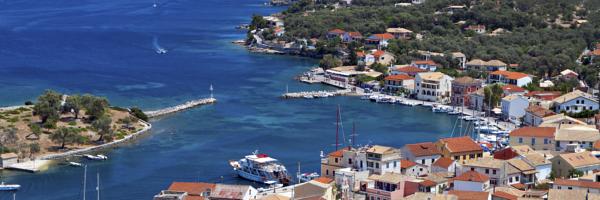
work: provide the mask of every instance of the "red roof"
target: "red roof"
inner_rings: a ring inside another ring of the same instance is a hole
[[[414,63],[416,65],[435,65],[435,66],[439,65],[432,60],[418,60],[411,62]]]
[[[372,55],[377,58],[385,54],[385,51],[379,50],[378,50],[374,52],[373,51]]]
[[[493,193],[492,196],[497,197],[502,199],[511,200],[517,200],[518,198],[518,196],[504,192],[501,191],[497,191]]]
[[[491,75],[495,75],[504,76],[505,78],[515,80],[520,79],[526,77],[530,76],[529,75],[522,73],[518,72],[504,71],[495,71],[491,73]]]
[[[510,137],[519,137],[517,136],[524,137],[538,137],[553,138],[556,131],[555,127],[524,127],[511,131],[509,134]]]
[[[531,91],[524,95],[526,96],[540,99],[545,100],[552,100],[556,98],[561,96],[563,94],[559,91]]]
[[[489,193],[487,192],[483,192],[467,191],[452,190],[448,191],[448,194],[454,195],[458,197],[458,200],[488,200],[489,198]]]
[[[412,161],[408,160],[401,160],[400,163],[400,167],[404,169],[409,168],[416,165],[416,163]]]
[[[396,69],[397,71],[405,73],[418,73],[427,72],[429,71],[413,66],[407,66],[405,67],[401,67]]]
[[[334,180],[330,178],[324,177],[320,176],[322,177],[319,177],[313,180],[315,181],[326,184],[329,184],[333,182]]]
[[[479,173],[475,171],[467,171],[456,177],[452,179],[454,181],[459,180],[459,181],[478,182],[482,183],[488,181],[489,179],[490,178],[486,175]]]
[[[341,29],[336,29],[338,28],[334,29],[333,29],[328,32],[328,33],[333,34],[341,34],[345,33],[345,31]]]
[[[374,34],[371,36],[381,40],[385,40],[394,39],[394,36],[392,34],[388,33],[384,33],[380,34]]]
[[[530,113],[535,116],[540,117],[545,117],[554,115],[557,114],[553,112],[540,106],[534,105],[530,105],[526,110],[526,112]]]
[[[501,87],[503,91],[511,93],[520,92],[525,92],[525,89],[515,85],[507,84],[509,85],[505,85]]]
[[[446,157],[442,157],[438,159],[431,165],[434,166],[438,166],[446,169],[451,166],[454,162],[452,159]]]
[[[596,56],[600,56],[600,49],[597,49],[591,52],[590,53],[591,55]]]
[[[442,153],[437,148],[434,143],[430,142],[423,142],[425,143],[408,144],[404,146],[411,152],[413,156],[417,157],[424,156],[439,155]]]
[[[414,79],[414,78],[405,74],[400,74],[396,75],[392,75],[385,77],[385,80],[400,81],[406,80],[410,80]]]
[[[519,154],[511,148],[510,147],[494,152],[493,157],[495,158],[493,159],[504,160],[508,160],[513,158],[519,156]]]
[[[348,32],[348,35],[352,37],[362,37],[362,34],[359,32]]]
[[[483,151],[483,149],[469,137],[467,136],[462,136],[464,137],[444,138],[439,140],[440,142],[444,144],[445,148],[447,148],[450,153],[465,152],[479,151]]]
[[[212,191],[216,188],[216,184],[199,182],[173,182],[168,189],[168,190],[175,191],[186,192],[191,195],[200,195],[205,192],[208,191]]]
[[[356,53],[357,57],[364,57],[365,55],[365,53],[361,51],[357,51]]]
[[[343,157],[343,153],[345,150],[346,149],[342,149],[329,153],[329,156],[336,157]]]
[[[595,141],[593,145],[593,149],[596,150],[600,149],[600,140],[596,140],[598,141]]]
[[[579,187],[588,188],[600,189],[600,182],[584,181],[576,180],[564,179],[560,179],[560,178],[554,180],[554,185],[567,186],[575,186]]]
[[[425,180],[421,182],[419,182],[419,186],[420,185],[424,187],[432,187],[437,185],[437,183],[433,181],[429,180],[425,179],[427,180]]]

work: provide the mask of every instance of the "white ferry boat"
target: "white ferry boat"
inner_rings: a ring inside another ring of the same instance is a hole
[[[229,160],[230,164],[240,177],[253,181],[269,185],[278,184],[288,185],[290,180],[286,170],[285,166],[281,164],[278,160],[271,157],[265,154],[259,154],[256,152],[251,155],[248,155],[241,159],[237,161],[230,161]]]

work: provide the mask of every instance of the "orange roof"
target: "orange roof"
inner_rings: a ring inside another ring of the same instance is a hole
[[[511,186],[517,189],[521,190],[525,190],[526,188],[526,186],[524,184],[520,183],[514,183],[516,184],[512,184]]]
[[[425,156],[438,155],[442,153],[436,148],[436,147],[434,143],[430,142],[423,142],[425,143],[408,144],[404,146],[416,157]]]
[[[408,160],[401,160],[400,163],[400,167],[404,169],[407,168],[411,167],[416,165],[416,163],[412,161]]]
[[[427,70],[421,69],[417,67],[413,66],[407,66],[405,67],[401,67],[396,69],[397,71],[407,73],[416,73],[427,72]]]
[[[352,37],[362,37],[362,34],[359,32],[348,32],[348,35]]]
[[[509,134],[510,137],[518,136],[525,137],[540,137],[553,138],[556,131],[555,127],[524,127],[511,131]]]
[[[374,52],[373,51],[372,55],[377,58],[385,54],[385,51],[379,50],[378,50]]]
[[[458,200],[488,200],[489,198],[489,193],[487,192],[483,192],[467,191],[452,190],[448,191],[448,194],[454,195],[458,197]]]
[[[334,180],[330,178],[324,177],[320,176],[322,177],[319,177],[313,180],[315,181],[326,184],[329,184],[333,182]]]
[[[559,91],[530,91],[532,92],[528,92],[525,96],[539,98],[537,99],[548,100],[552,100],[556,98],[561,96],[563,94]]]
[[[329,153],[329,156],[336,157],[343,157],[343,152],[344,154],[345,149],[342,149]]]
[[[415,64],[418,65],[439,65],[432,60],[417,60],[412,62]]]
[[[451,180],[455,181],[457,180],[461,181],[476,182],[481,182],[479,183],[485,182],[489,180],[489,177],[483,174],[479,173],[475,171],[467,171],[456,177]]]
[[[328,32],[328,33],[341,34],[345,33],[345,31],[341,29],[336,29],[338,28],[334,29],[333,29]]]
[[[600,140],[596,140],[598,141],[595,141],[593,145],[593,149],[596,150],[600,149]]]
[[[588,188],[600,189],[600,182],[584,181],[577,180],[563,179],[555,179],[554,181],[554,185],[567,186],[575,186],[579,187]]]
[[[510,92],[510,93],[519,92],[525,92],[525,89],[515,85],[507,84],[509,85],[505,85],[501,87],[503,91]]]
[[[518,198],[518,196],[515,196],[515,195],[500,191],[497,191],[492,194],[495,197],[497,197],[508,200],[517,200]]]
[[[356,53],[357,57],[364,57],[365,55],[365,53],[361,51],[357,51]]]
[[[530,76],[529,75],[522,73],[518,72],[504,71],[495,71],[490,74],[492,75],[496,75],[503,76],[508,79],[514,79],[512,80],[520,79],[526,77]]]
[[[392,39],[395,37],[392,34],[388,33],[383,33],[381,34],[373,34],[373,38],[374,37],[378,39],[380,39],[387,40]]]
[[[437,166],[445,168],[451,167],[450,166],[455,162],[451,159],[446,157],[442,157],[438,159],[431,165],[433,166]]]
[[[469,137],[467,136],[462,136],[464,137],[445,138],[438,140],[442,143],[446,145],[445,146],[450,153],[465,152],[479,151],[483,151],[483,149]]]
[[[437,185],[437,183],[433,181],[429,180],[425,179],[427,180],[425,180],[421,182],[419,182],[419,186],[420,185],[424,187],[432,187]]]
[[[593,51],[589,54],[596,56],[600,56],[600,49],[597,49]]]
[[[188,194],[195,195],[200,195],[204,192],[208,190],[213,191],[217,185],[212,183],[194,182],[173,182],[168,189],[169,190],[174,191],[187,192]]]
[[[396,75],[392,75],[385,77],[385,80],[400,81],[406,80],[410,80],[414,79],[414,78],[405,74],[400,74]]]

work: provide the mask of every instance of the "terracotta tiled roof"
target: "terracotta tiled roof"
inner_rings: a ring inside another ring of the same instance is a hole
[[[195,195],[200,195],[205,192],[208,191],[214,191],[217,184],[198,182],[173,182],[168,189],[169,190],[174,191],[187,192],[188,194]]]
[[[452,159],[446,157],[442,157],[438,159],[432,164],[432,166],[436,166],[444,168],[447,168],[451,166],[454,162]]]
[[[409,76],[405,74],[399,74],[397,75],[392,75],[385,77],[385,81],[386,80],[401,81],[404,80],[411,80],[415,78],[410,76]]]
[[[524,95],[526,96],[540,99],[545,100],[552,100],[562,95],[563,94],[559,91],[531,91]]]
[[[362,34],[359,32],[348,32],[348,35],[352,37],[362,37]]]
[[[401,160],[400,163],[400,167],[403,169],[409,168],[416,165],[416,163],[412,161],[408,160]]]
[[[497,191],[493,193],[492,196],[497,197],[502,199],[511,200],[517,200],[518,198],[518,196],[504,192],[500,191]]]
[[[396,70],[400,72],[409,73],[419,73],[426,72],[428,71],[414,66],[407,66],[405,67],[397,68]]]
[[[593,148],[593,149],[597,150],[600,149],[600,140],[599,140],[595,142],[594,141]]]
[[[365,53],[361,51],[357,51],[356,53],[357,57],[364,57],[365,55]]]
[[[420,185],[424,187],[432,187],[437,185],[437,183],[433,181],[429,180],[425,180],[421,182],[419,182],[419,186]]]
[[[448,191],[448,194],[454,195],[458,197],[458,200],[488,200],[490,195],[489,194],[488,192],[483,192],[467,191],[452,190]]]
[[[493,155],[494,159],[503,160],[508,160],[513,158],[519,156],[519,153],[518,153],[511,148],[507,148],[494,152],[495,153]]]
[[[591,52],[590,53],[591,55],[596,56],[600,56],[600,49],[597,49]]]
[[[417,65],[434,65],[436,66],[439,65],[432,60],[416,60],[411,63],[413,63]]]
[[[462,76],[464,77],[461,77],[454,79],[452,83],[453,85],[456,84],[468,85],[473,84],[477,84],[481,85],[483,81],[466,76]]]
[[[525,190],[526,188],[527,187],[523,184],[521,183],[516,183],[511,185],[509,185],[517,189],[521,190]]]
[[[526,112],[530,113],[535,116],[543,118],[549,116],[550,116],[557,114],[553,112],[540,106],[534,105],[530,105],[526,110]]]
[[[387,40],[392,39],[395,37],[392,34],[388,33],[383,33],[381,34],[373,34],[370,38],[382,40]]]
[[[326,184],[329,184],[333,182],[334,180],[330,178],[324,177],[320,176],[322,177],[319,177],[313,180],[315,181]]]
[[[410,151],[413,156],[417,157],[424,156],[439,155],[442,153],[436,147],[434,143],[430,142],[427,142],[423,143],[409,144],[405,145],[405,146],[408,151]]]
[[[593,155],[589,152],[587,151],[583,151],[585,152],[576,153],[572,153],[562,154],[558,155],[570,165],[575,168],[589,166],[594,165],[598,165],[600,164],[600,160]]]
[[[511,93],[520,92],[525,92],[525,89],[515,85],[513,85],[507,84],[509,85],[505,85],[501,87],[503,91]]]
[[[577,180],[561,179],[560,178],[554,180],[554,185],[567,186],[575,186],[579,187],[588,188],[600,189],[600,182],[584,181]]]
[[[510,137],[520,136],[523,137],[538,137],[553,138],[556,131],[556,127],[524,127],[511,131],[509,134]]]
[[[489,180],[489,177],[483,174],[479,173],[475,171],[467,171],[456,177],[451,180],[457,181],[456,180],[462,181],[475,182],[481,182],[479,183],[485,182]]]
[[[329,156],[336,157],[343,157],[343,152],[344,154],[345,149],[342,149],[329,153]]]
[[[448,151],[452,153],[463,152],[482,151],[483,149],[469,137],[467,136],[462,136],[464,137],[460,137],[448,138],[440,139],[440,142],[442,142],[448,150]]]
[[[341,34],[345,33],[345,31],[341,29],[336,29],[338,28],[334,29],[333,29],[328,32],[328,33],[337,34]]]
[[[518,72],[504,71],[495,71],[491,73],[491,75],[495,75],[504,76],[505,78],[515,80],[520,79],[526,77],[530,76],[529,75],[522,73]]]
[[[378,50],[374,52],[373,51],[372,55],[377,58],[385,54],[385,51],[379,50]]]

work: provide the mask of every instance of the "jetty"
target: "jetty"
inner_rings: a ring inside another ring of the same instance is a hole
[[[153,111],[149,111],[143,112],[150,118],[151,118],[169,114],[181,111],[195,107],[203,105],[212,104],[216,102],[217,101],[216,99],[211,97],[212,98],[206,98],[189,101],[182,104]]]

